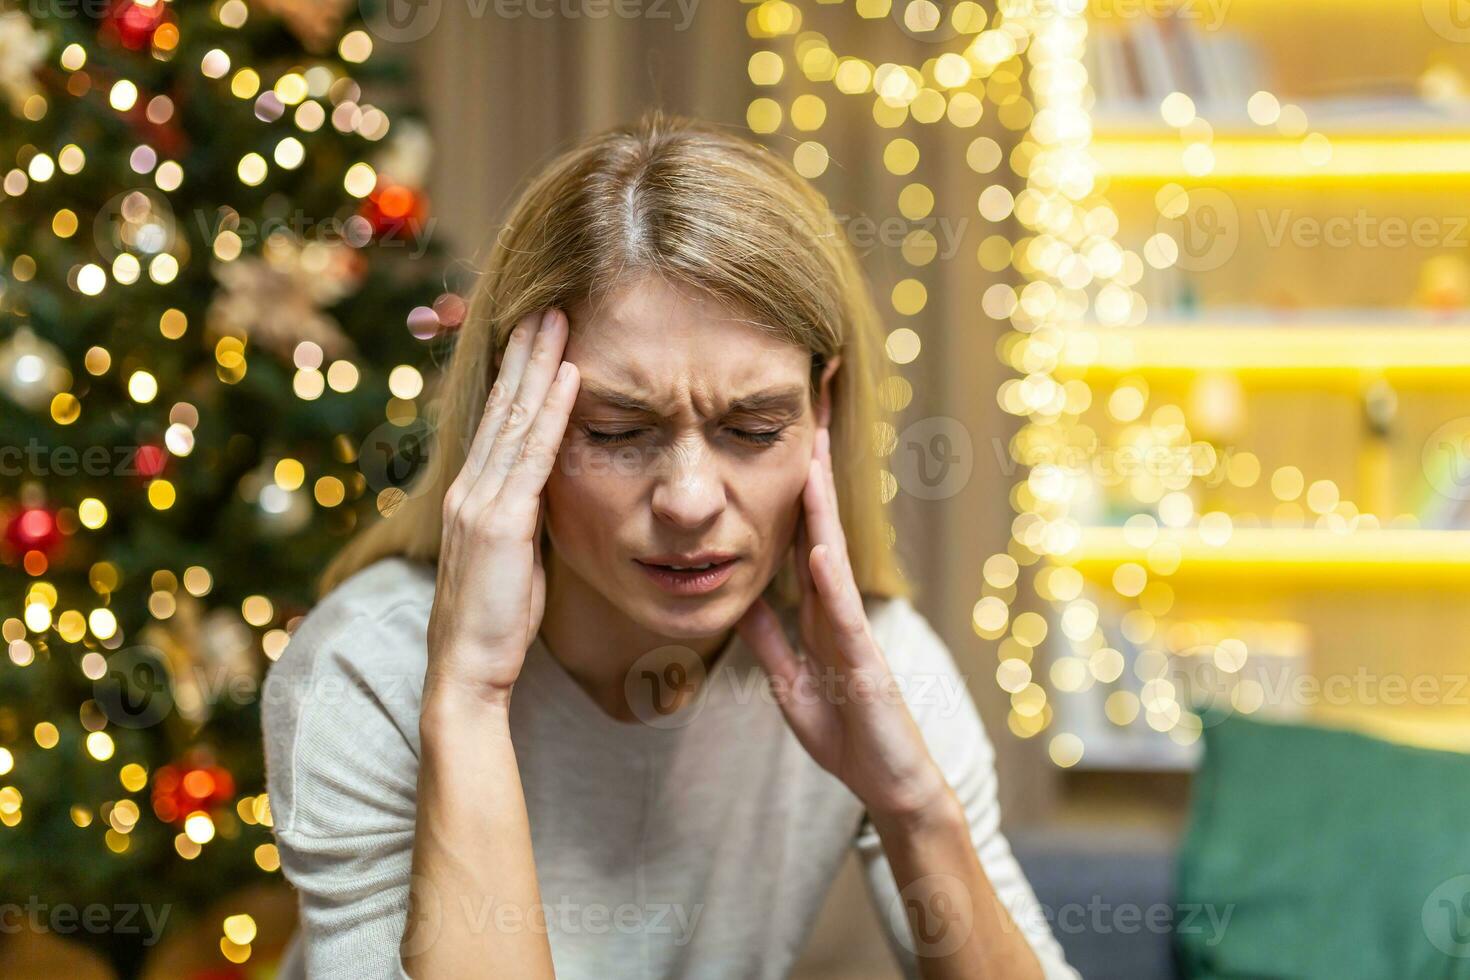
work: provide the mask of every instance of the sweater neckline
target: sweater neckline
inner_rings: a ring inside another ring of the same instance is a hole
[[[704,715],[712,711],[721,692],[729,687],[730,673],[736,669],[734,663],[744,651],[744,645],[738,633],[734,630],[716,654],[713,668],[709,670],[694,699],[675,710],[664,712],[649,712],[637,721],[621,721],[607,713],[552,654],[538,633],[528,650],[526,662],[523,667],[522,682],[529,679],[538,686],[544,681],[544,693],[561,715],[570,722],[606,739],[643,746],[670,746],[678,741],[678,734],[699,724]]]

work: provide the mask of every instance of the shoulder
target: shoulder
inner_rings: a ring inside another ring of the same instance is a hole
[[[879,597],[868,596],[863,599],[874,637],[884,653],[890,669],[895,675],[939,673],[957,676],[961,673],[947,646],[924,615],[916,608],[907,596]]]
[[[417,728],[427,651],[427,619],[432,606],[435,578],[432,566],[399,557],[381,559],[350,577],[320,601],[300,622],[279,659],[271,666],[262,690],[262,724],[272,805],[278,828],[289,829],[309,811],[304,799],[311,781],[364,777],[355,767],[375,769],[374,778],[414,778],[413,772],[393,774],[392,768],[412,770],[417,754]]]
[[[969,676],[926,617],[905,597],[864,599],[873,633],[905,702],[936,755],[944,757],[962,748],[963,754],[988,753],[989,747],[969,685]]]
[[[422,667],[427,649],[415,640],[426,640],[419,632],[425,628],[434,593],[434,569],[429,565],[399,557],[383,558],[349,577],[307,613],[292,634],[284,652],[270,670],[270,679],[298,678],[328,670],[348,668],[352,664],[402,668]]]
[[[420,612],[426,616],[434,594],[435,572],[432,565],[398,556],[381,559],[356,572],[321,599],[302,620],[287,649],[303,650],[352,626],[365,624],[389,628],[404,614]]]

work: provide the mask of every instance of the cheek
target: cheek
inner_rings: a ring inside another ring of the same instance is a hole
[[[744,478],[746,499],[754,502],[753,512],[759,515],[760,526],[770,529],[778,544],[790,536],[800,512],[809,456],[802,454],[792,454],[790,459],[782,460],[779,466],[774,466]]]
[[[563,451],[546,482],[547,519],[552,534],[559,544],[569,551],[587,552],[597,549],[599,540],[615,538],[639,505],[641,483],[619,473],[606,453],[571,450],[564,444]]]

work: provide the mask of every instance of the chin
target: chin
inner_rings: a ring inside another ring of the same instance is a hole
[[[706,596],[676,597],[658,594],[645,584],[626,607],[628,613],[646,629],[675,640],[694,640],[722,633],[734,626],[754,599],[745,597],[743,591],[720,591]]]

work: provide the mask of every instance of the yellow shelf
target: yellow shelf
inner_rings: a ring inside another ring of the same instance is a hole
[[[1236,528],[1223,546],[1205,543],[1195,529],[1160,529],[1158,540],[1178,547],[1181,561],[1171,578],[1239,579],[1272,586],[1288,583],[1303,587],[1330,585],[1397,586],[1428,585],[1470,589],[1470,530],[1381,529],[1346,533],[1284,528]],[[1060,564],[1073,565],[1089,577],[1107,579],[1115,567],[1130,561],[1147,565],[1149,550],[1126,542],[1123,527],[1084,527],[1080,544],[1071,554],[1054,559]]]
[[[1421,383],[1448,382],[1465,383],[1470,372],[1470,325],[1359,325],[1324,323],[1238,326],[1206,322],[1134,327],[1080,327],[1068,331],[1055,374],[1065,377],[1133,373],[1156,374],[1192,374],[1222,370],[1260,381],[1318,383],[1336,380],[1357,384],[1366,376]]]
[[[1098,134],[1091,143],[1091,153],[1103,174],[1116,181],[1213,183],[1338,182],[1344,181],[1397,183],[1432,178],[1438,183],[1469,181],[1470,135],[1427,132],[1337,135],[1329,134],[1331,157],[1320,165],[1309,162],[1302,150],[1302,140],[1264,131],[1260,135],[1217,138],[1210,144],[1215,165],[1202,177],[1186,172],[1182,155],[1186,144],[1175,132]]]

